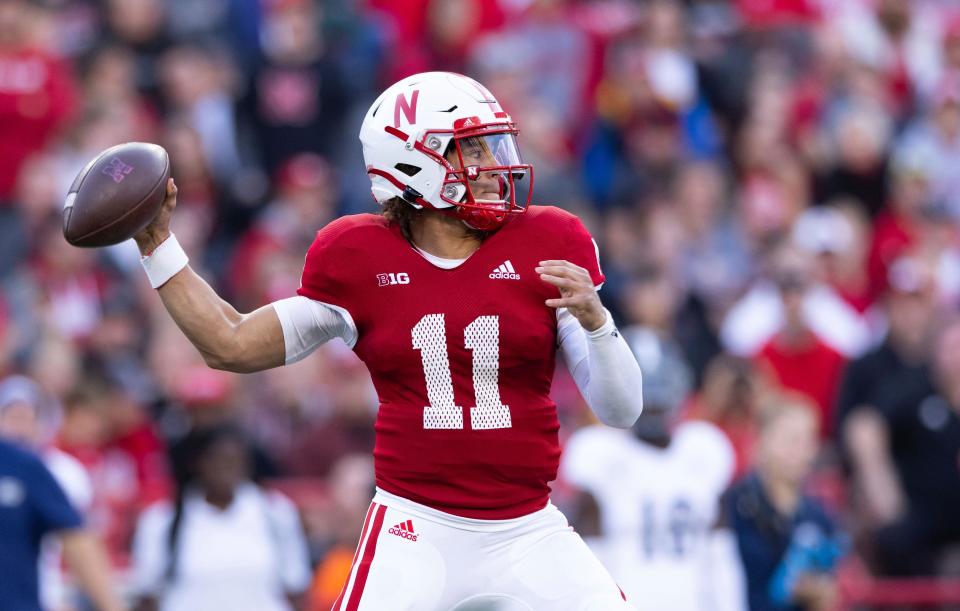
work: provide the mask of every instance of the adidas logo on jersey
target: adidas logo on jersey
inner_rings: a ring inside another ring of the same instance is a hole
[[[389,533],[411,541],[416,542],[418,538],[418,534],[414,533],[412,520],[408,520],[391,527],[388,531]]]
[[[489,276],[492,279],[507,279],[520,280],[520,275],[515,270],[510,260],[507,260],[493,271]]]

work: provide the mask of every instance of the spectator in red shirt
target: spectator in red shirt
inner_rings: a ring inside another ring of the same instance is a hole
[[[26,0],[3,0],[0,4],[0,132],[3,136],[0,140],[0,204],[9,200],[15,187],[20,167],[28,156],[42,149],[71,112],[74,101],[73,88],[68,70],[46,50],[34,47],[30,38],[30,26],[37,10]]]
[[[787,250],[774,263],[773,280],[780,292],[783,302],[784,323],[780,331],[764,346],[756,357],[757,364],[771,379],[784,389],[795,391],[807,396],[815,403],[820,412],[821,434],[826,437],[832,433],[833,412],[840,379],[845,363],[844,357],[817,337],[807,325],[803,312],[804,294],[811,285],[811,270],[808,262],[799,252]]]

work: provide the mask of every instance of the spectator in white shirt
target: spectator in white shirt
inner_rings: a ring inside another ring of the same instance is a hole
[[[147,509],[139,520],[133,547],[133,587],[139,610],[229,609],[233,611],[286,611],[300,608],[303,594],[309,585],[310,571],[306,541],[297,511],[286,497],[259,487],[251,478],[250,448],[242,433],[231,427],[216,427],[192,433],[187,440],[185,461],[174,502],[157,504]]]

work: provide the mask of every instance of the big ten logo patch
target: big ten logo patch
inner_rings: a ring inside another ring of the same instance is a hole
[[[119,183],[123,181],[125,177],[131,173],[135,168],[118,158],[112,158],[107,166],[103,168],[103,173],[111,177],[115,183]]]
[[[410,284],[410,277],[408,273],[382,273],[377,275],[378,286],[401,285]]]

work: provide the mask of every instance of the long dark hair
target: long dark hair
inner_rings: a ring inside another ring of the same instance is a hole
[[[198,463],[214,445],[223,440],[239,441],[250,452],[250,444],[245,434],[237,427],[230,425],[220,425],[212,427],[197,429],[189,433],[175,445],[171,452],[172,471],[175,485],[174,514],[167,535],[167,566],[164,574],[167,582],[172,582],[176,576],[180,535],[182,530],[186,495],[190,487],[196,480]]]
[[[410,244],[414,244],[412,237],[412,224],[415,219],[427,214],[443,214],[437,211],[426,208],[416,208],[401,198],[395,197],[385,201],[381,205],[381,213],[388,222],[399,227],[402,235]],[[481,240],[485,238],[489,233],[465,226],[468,234]]]

